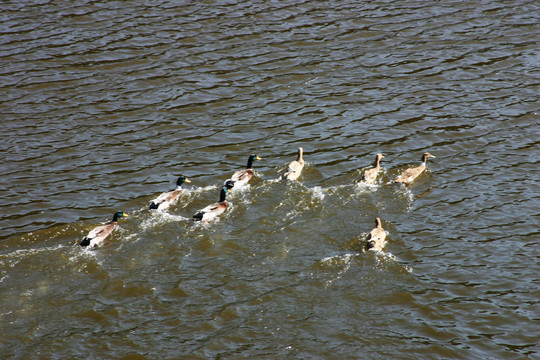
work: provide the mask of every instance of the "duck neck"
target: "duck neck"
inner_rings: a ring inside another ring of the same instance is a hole
[[[298,149],[298,154],[297,161],[299,162],[303,162],[303,149],[301,148]]]
[[[246,169],[251,169],[252,167],[254,158],[251,155],[248,159],[247,165]]]
[[[428,157],[427,153],[426,155],[425,153],[422,157],[422,160],[421,165],[426,166],[427,161]]]
[[[227,191],[226,189],[222,189],[221,193],[220,194],[220,202],[224,202],[226,199]]]

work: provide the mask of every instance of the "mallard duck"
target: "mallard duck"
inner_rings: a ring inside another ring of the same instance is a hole
[[[96,227],[88,233],[88,235],[83,238],[80,244],[83,247],[89,246],[92,247],[96,247],[102,243],[116,228],[118,225],[118,218],[129,216],[125,213],[120,211],[114,214],[112,221],[102,225]]]
[[[385,158],[382,154],[378,153],[376,156],[375,162],[374,163],[374,167],[365,171],[364,172],[362,181],[368,184],[374,184],[380,169],[380,165],[379,164],[381,159]]]
[[[382,227],[381,220],[378,216],[375,220],[377,226],[371,230],[368,240],[366,244],[366,250],[380,251],[384,248],[386,235],[387,235],[386,231]]]
[[[220,193],[220,201],[209,205],[202,209],[197,211],[193,216],[193,221],[202,221],[206,223],[221,214],[225,211],[228,205],[227,201],[225,199],[227,194],[230,190],[223,186]]]
[[[407,185],[411,183],[424,171],[426,167],[426,163],[428,158],[434,158],[436,157],[426,152],[422,156],[422,160],[420,165],[416,167],[410,168],[404,171],[399,175],[395,178],[394,182],[403,183]]]
[[[282,175],[282,179],[295,180],[300,176],[305,163],[303,159],[303,148],[299,146],[298,151],[298,155],[297,160],[293,161],[289,163],[287,171]]]
[[[173,203],[177,200],[181,192],[181,186],[184,182],[188,183],[192,182],[184,176],[180,176],[177,180],[176,184],[176,188],[170,191],[162,193],[161,195],[151,201],[149,205],[148,209],[155,209],[162,210],[166,209]]]
[[[260,156],[254,155],[249,156],[246,169],[240,170],[235,172],[231,178],[225,181],[225,185],[228,189],[232,189],[234,186],[238,187],[246,185],[252,177],[254,173],[252,167],[254,160],[261,160]]]

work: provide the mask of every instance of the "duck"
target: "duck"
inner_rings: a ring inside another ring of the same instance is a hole
[[[436,157],[427,152],[425,152],[422,156],[421,164],[419,166],[407,169],[397,176],[394,182],[399,183],[403,183],[407,185],[411,184],[426,168],[426,163],[428,158],[434,158]]]
[[[225,185],[228,189],[232,189],[234,187],[240,187],[245,185],[249,182],[252,177],[254,173],[252,167],[254,160],[261,160],[262,158],[256,155],[250,155],[248,159],[247,165],[246,169],[236,171],[231,178],[225,181]]]
[[[227,208],[228,204],[226,200],[226,194],[231,191],[225,186],[223,186],[220,192],[220,201],[209,205],[202,209],[197,211],[193,216],[193,221],[201,221],[206,224],[208,221],[212,220],[224,212]]]
[[[374,163],[374,167],[370,169],[364,171],[362,182],[369,184],[374,184],[380,169],[380,160],[384,158],[386,158],[380,153],[376,154],[376,158]]]
[[[295,180],[299,178],[300,176],[305,163],[303,159],[303,148],[299,146],[298,151],[298,155],[297,160],[293,161],[289,163],[287,171],[282,175],[282,179]]]
[[[180,176],[177,180],[175,189],[163,193],[156,198],[151,201],[148,207],[149,210],[155,209],[160,210],[164,210],[166,209],[177,200],[182,190],[181,187],[184,182],[191,183],[191,181],[184,176]]]
[[[97,226],[86,235],[81,241],[80,246],[85,247],[89,246],[92,247],[97,247],[117,228],[118,224],[118,219],[122,217],[128,217],[128,215],[121,211],[117,211],[114,215],[111,221],[102,225]]]
[[[384,248],[386,235],[387,235],[386,231],[382,227],[381,219],[378,217],[375,218],[376,227],[371,230],[368,240],[366,244],[366,250],[380,251]]]

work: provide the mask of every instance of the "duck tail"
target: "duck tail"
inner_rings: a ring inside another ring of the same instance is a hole
[[[153,202],[152,201],[148,207],[149,210],[156,209],[158,209],[159,206],[160,205]]]
[[[201,221],[203,217],[204,213],[200,212],[197,212],[197,213],[193,215],[193,221]]]
[[[90,241],[91,239],[87,237],[84,237],[81,242],[80,245],[80,246],[85,247],[90,245]]]

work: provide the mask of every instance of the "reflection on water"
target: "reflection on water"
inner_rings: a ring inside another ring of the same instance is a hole
[[[536,264],[538,200],[534,177],[538,167],[535,133],[538,121],[537,3],[533,2],[422,3],[410,2],[223,2],[179,4],[164,1],[151,4],[99,2],[56,3],[42,2],[1,3],[0,60],[2,156],[0,190],[0,342],[7,358],[122,358],[359,358],[533,358],[538,355]],[[195,211],[219,199],[220,186],[253,152],[261,156],[249,185],[228,195],[228,211],[208,225],[190,221]],[[83,250],[77,244],[93,226],[108,219],[115,210],[131,214],[99,249]],[[173,186],[180,173],[191,179],[175,205],[165,212],[147,212],[148,201]],[[415,166],[425,150],[437,156],[415,183],[407,187],[391,182],[406,167]],[[362,243],[378,215],[389,234],[384,252],[363,252]],[[301,145],[306,163],[300,181],[277,181]],[[376,185],[357,183],[378,152],[386,155]]]

